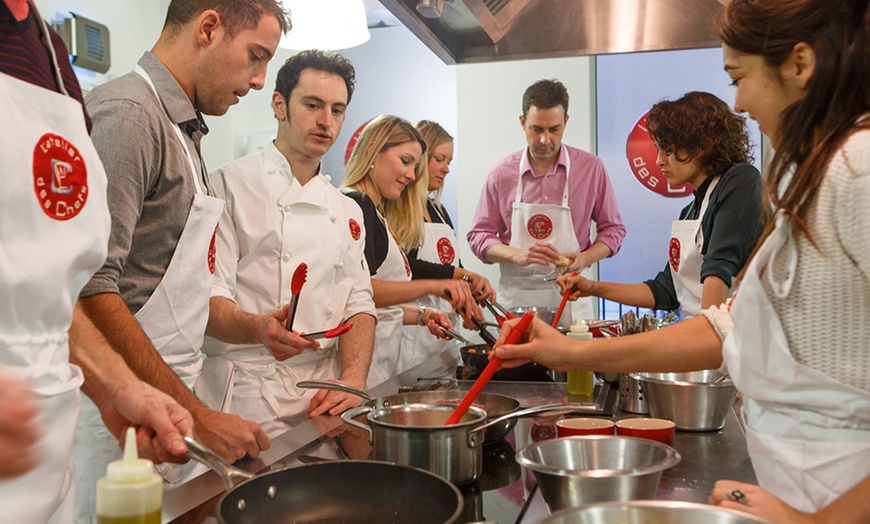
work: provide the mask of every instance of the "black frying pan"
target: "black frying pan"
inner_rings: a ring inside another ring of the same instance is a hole
[[[222,524],[252,523],[262,524],[341,522],[351,524],[399,522],[412,522],[416,524],[438,524],[458,522],[463,510],[463,496],[457,488],[439,476],[420,469],[388,463],[367,461],[346,461],[317,463],[255,475],[230,466],[207,448],[187,436],[188,456],[209,466],[222,477],[228,490],[217,503],[216,516]],[[247,478],[242,482],[232,488],[232,478]]]
[[[490,380],[515,381],[530,381],[553,382],[553,378],[549,375],[549,368],[533,362],[514,368],[502,368],[497,371]],[[467,376],[463,373],[463,379],[473,380],[483,372],[489,362],[489,355],[491,348],[486,344],[478,344],[471,346],[465,346],[460,349],[463,365],[471,371]]]

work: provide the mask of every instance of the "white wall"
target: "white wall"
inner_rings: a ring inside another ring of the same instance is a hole
[[[540,79],[558,79],[567,87],[569,94],[569,120],[563,139],[565,143],[594,153],[594,59],[587,57],[567,58],[459,65],[457,79],[459,128],[456,142],[458,154],[463,160],[462,169],[456,177],[459,181],[459,203],[458,224],[463,263],[466,268],[485,275],[496,286],[498,281],[498,266],[482,263],[472,254],[464,237],[470,227],[486,174],[499,159],[526,146],[525,136],[518,119],[522,112],[522,94],[529,85]]]

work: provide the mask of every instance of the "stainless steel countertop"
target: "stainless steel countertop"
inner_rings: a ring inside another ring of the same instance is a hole
[[[705,502],[716,480],[725,478],[752,483],[757,482],[747,452],[744,434],[736,413],[732,411],[721,431],[697,433],[677,431],[673,445],[683,458],[678,465],[664,472],[657,495],[657,499],[699,502]],[[339,417],[324,416],[308,421],[273,439],[270,448],[255,460],[248,459],[237,462],[236,466],[247,471],[260,472],[270,467],[279,468],[300,465],[299,455],[317,455],[335,459],[335,443],[327,434],[343,425]],[[214,504],[224,491],[223,483],[215,473],[209,472],[164,492],[163,521],[180,523],[211,521]],[[475,518],[485,517],[490,522],[510,523],[515,521],[524,505],[528,506],[523,522],[535,522],[549,513],[538,491],[529,502],[528,494],[535,481],[530,472],[521,479],[508,486],[478,494],[473,502],[477,506]],[[455,375],[456,364],[453,353],[446,351],[435,358],[374,388],[369,392],[377,396],[391,394],[403,388],[413,388],[431,379],[452,379]],[[486,390],[513,396],[524,406],[563,401],[567,397],[564,383],[491,382]],[[517,450],[530,442],[529,431],[542,419],[522,419],[508,440]],[[638,416],[618,411],[610,418],[617,419]],[[466,494],[466,506],[470,502]]]

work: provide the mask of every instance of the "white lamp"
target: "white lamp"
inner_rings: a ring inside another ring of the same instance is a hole
[[[363,0],[283,0],[284,5],[291,11],[292,29],[280,40],[279,47],[295,50],[315,49],[334,50],[344,49],[360,45],[368,41],[370,37]]]

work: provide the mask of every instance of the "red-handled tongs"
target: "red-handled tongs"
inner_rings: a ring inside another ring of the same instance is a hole
[[[343,323],[334,328],[327,330],[304,334],[299,335],[308,340],[313,340],[325,338],[336,338],[351,330],[353,323]]]
[[[291,282],[291,297],[289,311],[285,323],[285,328],[291,332],[296,312],[300,293],[303,285],[306,281],[307,277],[307,264],[303,263],[300,263],[294,272]]]

